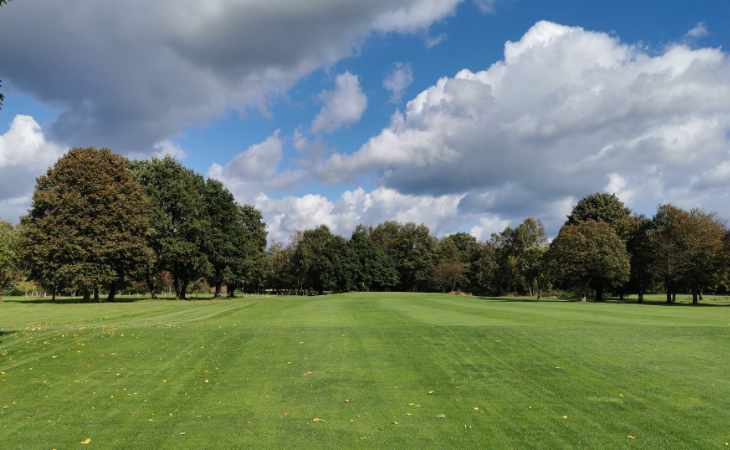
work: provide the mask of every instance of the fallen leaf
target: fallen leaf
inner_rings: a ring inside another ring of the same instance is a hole
[[[635,440],[637,438],[634,435],[630,434],[626,437],[631,440]]]
[[[86,438],[80,442],[80,444],[85,445],[89,445],[92,441],[92,439],[90,438]]]
[[[325,420],[320,418],[321,417],[314,417],[312,420],[312,422],[316,423],[325,422]]]
[[[446,417],[446,415],[444,414],[440,414],[436,415],[436,418],[443,419],[447,418]]]
[[[428,392],[429,396],[430,395],[434,394],[434,392],[435,391],[431,390],[429,391]]]

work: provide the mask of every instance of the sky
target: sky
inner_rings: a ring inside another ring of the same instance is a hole
[[[376,224],[386,220],[426,223],[438,236],[465,231],[480,239],[531,216],[540,219],[554,236],[578,198],[597,191],[613,192],[637,213],[652,215],[658,205],[669,202],[685,208],[702,207],[730,220],[730,1],[695,1],[461,0],[206,0],[126,0],[14,0],[0,10],[0,77],[6,100],[0,115],[0,218],[15,222],[27,211],[36,179],[71,147],[106,147],[135,159],[170,155],[201,174],[224,182],[241,203],[253,204],[265,214],[271,241],[285,242],[297,231],[322,224],[347,237],[358,223]]]

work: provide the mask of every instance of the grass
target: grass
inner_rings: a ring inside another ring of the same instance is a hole
[[[273,447],[338,448],[727,448],[730,437],[730,307],[704,307],[521,301],[517,299],[486,299],[429,294],[350,294],[321,297],[260,297],[186,302],[149,300],[109,304],[54,304],[13,301],[0,302],[0,440],[2,448],[174,448]],[[728,305],[727,299],[707,299],[707,304]]]

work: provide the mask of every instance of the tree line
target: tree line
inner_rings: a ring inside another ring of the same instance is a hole
[[[579,201],[551,243],[540,221],[530,217],[514,228],[509,226],[483,243],[465,232],[438,238],[424,225],[389,221],[375,226],[358,225],[349,239],[336,235],[325,226],[298,232],[287,245],[274,243],[267,248],[267,229],[260,212],[251,206],[237,204],[232,194],[218,181],[204,178],[170,158],[132,162],[108,150],[73,149],[37,180],[31,209],[16,227],[0,222],[0,289],[16,289],[29,283],[52,296],[73,294],[86,300],[113,299],[120,293],[147,293],[155,296],[168,289],[184,300],[190,291],[210,290],[217,296],[245,292],[289,294],[313,294],[352,291],[419,291],[464,292],[488,295],[520,295],[539,296],[561,292],[602,301],[607,295],[637,295],[641,303],[646,293],[663,292],[671,304],[679,292],[691,293],[695,304],[707,293],[724,293],[730,290],[730,240],[726,226],[713,214],[697,209],[687,211],[668,204],[659,206],[653,218],[632,213],[614,194],[596,193]]]

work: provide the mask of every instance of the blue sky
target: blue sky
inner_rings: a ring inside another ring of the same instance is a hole
[[[161,2],[139,20],[110,3],[79,0],[75,7],[63,9],[61,0],[16,1],[0,11],[0,75],[7,98],[0,124],[0,217],[15,221],[27,205],[33,179],[70,146],[106,146],[139,159],[172,150],[190,168],[225,181],[241,201],[255,204],[266,214],[273,240],[285,240],[295,230],[324,223],[345,236],[357,222],[372,223],[387,219],[424,221],[439,234],[465,230],[481,238],[528,215],[538,216],[553,233],[577,198],[595,190],[613,190],[638,212],[650,214],[658,203],[670,201],[688,207],[704,207],[730,218],[723,189],[730,174],[730,106],[721,106],[730,78],[727,51],[730,41],[730,2],[637,1],[407,0],[400,2],[283,2],[217,0],[202,8],[195,2]],[[383,83],[398,67],[407,80],[397,101]],[[430,90],[446,97],[426,101],[422,108],[408,105],[418,94]],[[508,62],[504,46],[509,40],[526,48]],[[454,75],[466,68],[479,85],[469,86]],[[312,127],[317,116],[331,106],[323,128]],[[485,72],[495,63],[507,65],[504,76]],[[593,116],[577,119],[572,107],[578,104]],[[631,101],[637,103],[619,114],[614,111]],[[617,116],[609,123],[595,115]],[[403,120],[399,126],[392,118],[397,112]],[[702,100],[714,96],[718,106]],[[446,76],[442,92],[436,83]],[[565,169],[580,159],[582,166]]]

